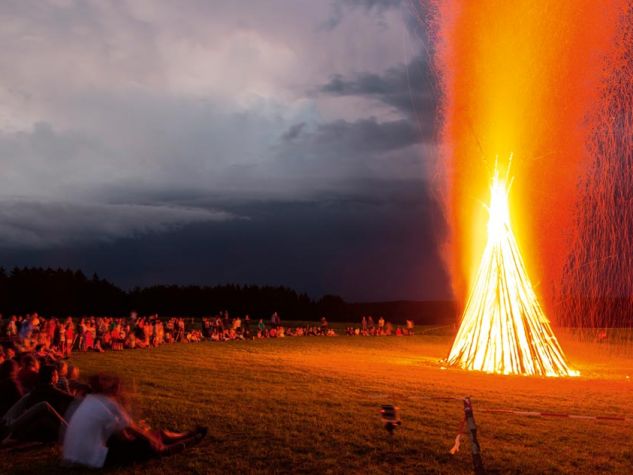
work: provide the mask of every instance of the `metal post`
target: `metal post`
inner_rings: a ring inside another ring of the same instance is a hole
[[[464,397],[464,406],[465,418],[468,429],[469,436],[471,441],[473,465],[475,475],[485,475],[485,471],[481,455],[481,451],[479,443],[477,439],[477,431],[470,397]]]

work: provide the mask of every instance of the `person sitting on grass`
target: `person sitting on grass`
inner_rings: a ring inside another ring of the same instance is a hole
[[[78,367],[73,365],[69,365],[67,378],[70,391],[70,393],[77,397],[83,397],[92,390],[89,385],[79,381],[80,371]]]
[[[63,391],[68,393],[72,393],[71,392],[68,380],[68,364],[64,361],[60,361],[57,366],[58,368],[58,380],[57,387]]]
[[[31,391],[37,383],[39,379],[40,362],[31,354],[27,354],[22,357],[22,367],[19,371],[17,377],[22,387],[24,388],[25,392]]]
[[[2,417],[17,401],[21,399],[24,394],[24,390],[17,377],[19,368],[18,363],[11,359],[9,359],[0,364],[0,417]]]
[[[53,442],[57,440],[61,429],[66,428],[66,421],[63,416],[74,400],[73,396],[60,390],[55,387],[58,381],[57,368],[53,366],[43,366],[40,372],[40,381],[33,390],[20,399],[5,413],[0,422],[0,441],[12,440],[19,442]]]
[[[183,433],[176,433],[164,430],[152,431],[135,422],[123,407],[120,381],[117,376],[99,374],[92,377],[90,381],[93,393],[86,396],[74,412],[70,420],[64,436],[62,457],[64,465],[97,468],[108,466],[121,466],[174,454],[201,441],[206,435],[207,429],[202,427]]]
[[[27,409],[40,402],[46,402],[52,406],[60,415],[64,415],[75,398],[72,394],[58,388],[59,378],[57,367],[53,365],[47,365],[42,367],[39,374],[40,378],[38,384],[34,387],[32,391],[25,396]]]

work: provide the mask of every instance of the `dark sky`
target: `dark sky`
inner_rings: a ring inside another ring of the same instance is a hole
[[[433,189],[438,147],[436,143],[436,85],[428,64],[428,43],[409,2],[394,0],[141,1],[94,2],[17,0],[0,3],[0,168],[0,262],[6,267],[21,265],[77,267],[88,273],[96,272],[125,287],[158,283],[226,283],[284,284],[316,296],[334,292],[349,300],[377,300],[446,298],[451,293],[438,250],[445,230]]]

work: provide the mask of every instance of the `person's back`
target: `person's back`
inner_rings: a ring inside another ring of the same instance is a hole
[[[148,427],[142,427],[135,423],[120,404],[120,382],[118,377],[100,374],[92,377],[90,383],[95,393],[88,394],[73,413],[64,435],[63,452],[63,460],[65,464],[78,465],[94,468],[101,468],[105,466],[120,466],[176,453],[200,441],[207,434],[207,429],[202,427],[183,433],[176,433],[164,430],[151,431]]]
[[[24,395],[24,391],[21,385],[17,379],[18,364],[12,360],[6,360],[0,366],[0,418]]]
[[[108,453],[107,440],[116,432],[124,430],[130,423],[130,418],[124,410],[111,398],[102,394],[88,394],[80,404],[73,414],[65,433],[63,447],[63,458],[65,462],[96,468],[103,467]]]
[[[26,392],[30,391],[34,388],[37,383],[39,379],[39,363],[36,358],[31,355],[25,355],[22,360],[22,367],[17,374],[17,378],[20,383]]]
[[[28,400],[26,407],[29,408],[41,402],[47,402],[59,414],[63,416],[72,402],[74,401],[74,396],[56,387],[59,379],[57,368],[53,366],[44,366],[41,370],[40,381],[27,396]]]

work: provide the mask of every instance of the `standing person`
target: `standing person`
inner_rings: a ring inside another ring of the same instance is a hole
[[[378,329],[382,332],[383,328],[384,330],[385,321],[383,317],[381,316],[378,321]]]
[[[211,325],[210,321],[208,317],[203,317],[203,337],[208,339],[211,335]]]
[[[328,322],[326,318],[325,317],[321,317],[321,331],[322,335],[326,335],[328,330]]]
[[[17,326],[17,316],[13,315],[7,324],[6,331],[5,333],[9,341],[15,341],[17,338],[18,333]]]
[[[215,320],[215,328],[218,333],[222,334],[224,331],[223,321],[220,315],[217,315],[216,319]]]
[[[414,324],[412,320],[406,320],[406,334],[410,336],[412,336],[414,333]]]
[[[30,337],[33,331],[33,327],[32,322],[30,315],[27,315],[27,316],[22,322],[19,333],[19,339],[22,341]]]
[[[276,327],[277,325],[278,327],[281,323],[281,321],[280,317],[277,312],[274,312],[271,318],[271,324]]]
[[[374,328],[374,321],[372,316],[370,315],[367,320],[368,328],[371,330],[375,329]]]
[[[60,347],[61,337],[60,333],[61,327],[56,318],[52,317],[45,324],[46,336],[50,347],[54,347],[61,351],[62,348]]]
[[[75,340],[75,327],[71,316],[67,317],[64,329],[65,333],[65,346],[64,357],[70,357]]]
[[[178,341],[182,341],[183,337],[184,339],[185,331],[185,323],[184,319],[180,318],[178,322],[178,337],[179,337]]]
[[[250,316],[246,315],[242,324],[242,332],[244,339],[250,339],[251,337],[250,320]]]
[[[362,330],[367,330],[367,320],[365,316],[362,316],[361,325]]]

